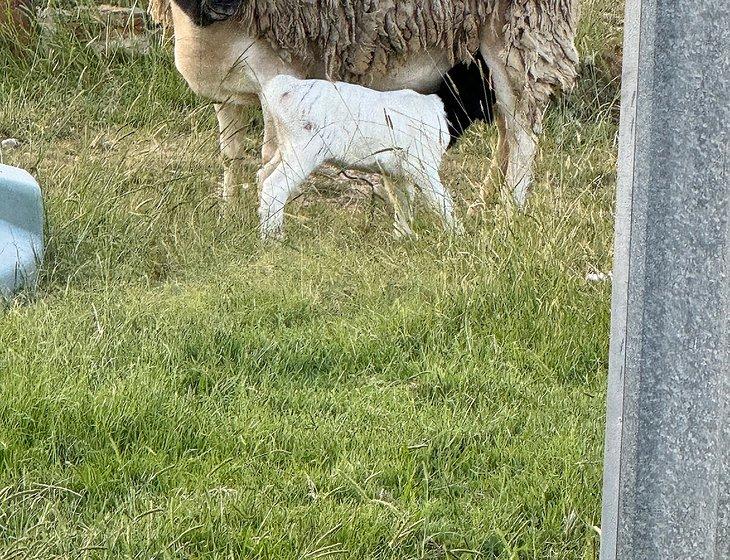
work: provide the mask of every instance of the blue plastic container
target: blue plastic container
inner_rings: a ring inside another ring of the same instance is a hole
[[[43,224],[44,220],[42,198],[40,187],[31,175],[22,169],[0,164],[0,300],[9,298],[20,289],[35,286],[38,268],[43,259]]]

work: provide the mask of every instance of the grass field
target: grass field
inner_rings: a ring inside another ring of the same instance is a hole
[[[478,126],[450,153],[443,178],[459,198],[468,233],[455,241],[442,235],[434,218],[421,211],[415,241],[392,240],[387,212],[365,196],[347,196],[324,178],[290,212],[287,242],[264,248],[257,242],[254,193],[245,193],[236,211],[222,217],[213,194],[220,172],[212,107],[194,96],[174,70],[168,46],[158,45],[146,56],[100,53],[62,26],[51,40],[14,55],[0,42],[0,137],[17,137],[24,145],[2,155],[2,162],[31,169],[46,191],[48,258],[39,289],[0,313],[0,559],[240,558],[283,559],[592,559],[597,557],[610,285],[585,281],[586,272],[610,270],[622,7],[610,0],[586,0],[579,44],[583,61],[578,89],[555,102],[547,116],[534,194],[527,214],[514,214],[505,195],[496,194],[480,219],[464,216],[488,170],[494,131]],[[254,173],[259,139],[258,116],[252,115],[250,172]]]

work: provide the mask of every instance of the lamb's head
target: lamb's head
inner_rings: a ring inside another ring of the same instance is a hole
[[[204,27],[214,23],[232,18],[247,0],[172,0],[196,25]]]

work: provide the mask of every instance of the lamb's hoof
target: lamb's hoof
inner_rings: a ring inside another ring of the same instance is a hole
[[[465,229],[463,225],[460,221],[455,221],[451,226],[449,229],[452,234],[452,235],[459,236],[463,236],[465,233]]]
[[[270,245],[284,241],[284,237],[283,233],[276,232],[278,233],[261,233],[261,242],[265,245]]]
[[[274,242],[279,242],[284,240],[284,234],[283,227],[278,226],[268,227],[265,225],[260,225],[260,237],[262,242],[267,244]]]

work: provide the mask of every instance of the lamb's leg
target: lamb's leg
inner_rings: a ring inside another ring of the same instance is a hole
[[[392,208],[394,219],[394,234],[398,237],[408,237],[414,235],[411,227],[413,219],[412,205],[414,198],[414,185],[410,182],[403,184],[394,181],[389,177],[383,174],[382,179],[382,184],[377,194]]]
[[[261,188],[259,212],[261,239],[266,240],[283,238],[284,208],[289,199],[301,192],[301,187],[306,179],[317,166],[313,163],[305,169],[299,164],[296,171],[287,163],[286,159],[282,159],[264,180]]]
[[[260,188],[266,180],[271,174],[279,165],[281,162],[281,156],[280,151],[276,150],[273,155],[270,155],[268,160],[264,162],[264,164],[257,173],[257,181]]]
[[[415,178],[417,184],[425,198],[428,204],[441,218],[445,227],[449,232],[457,234],[463,233],[463,227],[455,215],[453,198],[450,193],[443,185],[436,171],[425,171],[422,173],[417,173]]]
[[[263,123],[264,125],[262,151],[262,165],[266,166],[278,153],[278,149],[275,126],[272,118],[264,103],[262,105]]]
[[[500,136],[497,149],[490,173],[490,179],[504,175],[507,187],[513,194],[514,200],[520,208],[524,207],[532,179],[532,173],[537,147],[537,140],[533,131],[539,123],[532,122],[530,115],[541,114],[536,108],[530,109],[530,100],[525,92],[524,85],[513,83],[503,60],[497,55],[499,51],[497,47],[484,44],[481,50],[489,67],[497,102],[497,122]],[[488,193],[486,189],[493,186],[488,184],[482,191],[482,199],[486,198]]]
[[[249,185],[245,176],[245,148],[244,139],[248,131],[248,106],[238,103],[228,102],[214,105],[219,125],[220,139],[220,147],[223,158],[224,171],[222,184],[219,193],[221,199],[225,202],[231,202],[237,197],[239,189],[247,189]]]
[[[415,189],[413,183],[410,182],[404,185],[395,185],[394,218],[394,232],[397,237],[410,237],[414,235],[411,227],[413,222],[413,203],[415,196]]]

